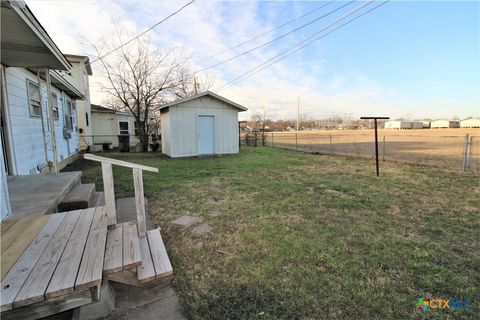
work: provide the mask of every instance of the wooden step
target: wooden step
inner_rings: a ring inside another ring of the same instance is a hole
[[[95,197],[95,184],[78,184],[68,193],[58,206],[58,211],[61,212],[77,210],[92,207]]]
[[[142,256],[142,262],[141,266],[137,267],[137,273],[138,279],[141,284],[172,275],[174,273],[160,233],[160,228],[151,230],[150,230],[140,237],[140,248]]]
[[[146,286],[162,284],[168,282],[173,272],[173,270],[160,234],[160,229],[154,229],[141,234],[139,237],[139,246],[142,259],[141,264],[134,269],[127,270],[123,270],[119,272],[105,274],[106,279],[113,281],[136,286]]]
[[[128,222],[119,224],[108,230],[106,247],[103,270],[103,274],[110,274],[132,269],[138,266],[142,263],[137,226],[135,222]]]

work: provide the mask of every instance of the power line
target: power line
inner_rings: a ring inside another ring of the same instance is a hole
[[[195,74],[213,68],[242,56],[247,54],[253,51],[263,47],[267,45],[283,38],[317,21],[326,17],[347,6],[356,1],[357,0],[353,0],[341,6],[336,9],[313,20],[312,20],[305,24],[269,41],[257,46],[250,49],[230,58],[199,70],[195,72]]]
[[[217,92],[229,87],[235,83],[253,75],[270,66],[284,59],[302,49],[326,36],[331,33],[347,25],[361,17],[371,12],[381,6],[389,2],[391,0],[387,0],[376,6],[368,10],[354,18],[344,23],[324,34],[316,38],[302,46],[287,54],[283,56],[282,55],[287,52],[296,47],[302,43],[335,24],[347,17],[353,14],[357,11],[370,4],[372,1],[363,6],[356,9],[352,12],[334,22],[320,31],[315,33],[304,40],[274,56],[269,59],[261,64],[255,67],[243,74],[224,85],[220,87],[216,90]]]
[[[267,31],[247,40],[240,43],[229,48],[212,55],[204,58],[196,62],[197,63],[201,63],[215,57],[239,47],[243,45],[259,38],[274,31],[279,29],[300,19],[313,13],[314,12],[319,10],[335,2],[336,1],[331,1],[319,7],[317,7],[310,11],[304,14],[299,16],[294,19],[280,25]]]
[[[174,16],[187,7],[197,0],[192,0],[186,4],[160,21],[155,24],[149,28],[133,38],[122,44],[105,54],[93,60],[89,63],[86,65],[90,65],[95,62],[107,56],[135,40],[139,38],[156,27],[170,18]]]

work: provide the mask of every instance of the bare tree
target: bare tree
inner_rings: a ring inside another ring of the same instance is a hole
[[[268,112],[264,109],[255,112],[252,117],[252,121],[254,126],[254,129],[259,131],[263,131],[263,132],[267,131],[267,128],[270,128],[274,122],[274,116]]]
[[[177,86],[175,92],[176,97],[180,98],[184,98],[195,95],[202,92],[206,91],[213,87],[214,83],[214,78],[213,78],[207,74],[201,75],[195,74],[190,66],[185,64],[180,67],[177,73],[178,81]]]
[[[174,49],[161,50],[155,47],[147,40],[138,39],[104,57],[104,52],[110,52],[110,50],[93,45],[97,53],[101,71],[107,80],[102,86],[103,90],[109,94],[111,103],[117,109],[128,111],[134,116],[137,126],[139,137],[143,151],[148,151],[149,137],[153,129],[148,122],[157,115],[159,107],[162,103],[172,98],[179,84],[178,76],[182,68]]]

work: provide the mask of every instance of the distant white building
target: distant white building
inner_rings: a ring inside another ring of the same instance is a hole
[[[172,157],[183,157],[203,155],[234,154],[239,152],[239,133],[238,112],[246,111],[248,109],[240,105],[214,93],[208,91],[197,95],[169,103],[161,107],[161,129],[162,153]]]
[[[469,118],[460,121],[460,127],[463,128],[480,128],[480,118]]]
[[[445,120],[441,119],[443,120],[436,120],[431,122],[430,124],[430,128],[460,128],[460,121],[456,120]]]
[[[421,121],[389,121],[385,122],[385,129],[422,129],[423,125]]]

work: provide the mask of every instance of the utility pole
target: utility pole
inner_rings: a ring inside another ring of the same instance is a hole
[[[296,131],[299,131],[299,113],[300,103],[300,99],[298,96],[297,105],[297,118],[296,127]]]

